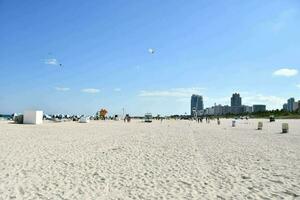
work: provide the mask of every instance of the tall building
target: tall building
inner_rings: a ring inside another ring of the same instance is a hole
[[[242,100],[239,93],[234,93],[231,98],[231,113],[234,114],[240,114],[244,112],[244,108],[242,106]]]
[[[293,112],[294,110],[294,105],[295,99],[294,98],[290,98],[289,100],[288,98],[287,107],[287,111],[289,112]]]
[[[293,107],[293,111],[297,111],[299,108],[299,102],[295,101],[297,102],[294,102]]]
[[[284,105],[283,103],[283,109],[284,111],[288,111],[288,106],[286,102]]]
[[[203,98],[202,96],[193,94],[191,97],[191,114],[193,117],[194,113],[195,115],[194,110],[197,114],[200,113],[201,110],[203,110]]]
[[[266,111],[266,105],[253,105],[253,112],[262,112]]]
[[[240,94],[236,93],[234,93],[231,98],[231,107],[235,107],[243,105],[242,104],[242,100],[240,96]]]

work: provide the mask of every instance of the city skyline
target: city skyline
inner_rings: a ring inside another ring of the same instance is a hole
[[[42,1],[18,2],[3,0],[0,4],[0,22],[2,26],[0,34],[0,71],[2,83],[0,85],[0,113],[24,112],[29,109],[39,109],[52,114],[86,114],[91,115],[101,108],[106,108],[111,115],[125,112],[135,115],[143,115],[147,112],[164,115],[190,113],[190,98],[192,94],[201,94],[207,108],[217,104],[230,105],[230,97],[233,92],[241,93],[244,105],[265,104],[270,109],[280,109],[289,97],[300,99],[300,62],[298,58],[300,53],[300,19],[300,3],[296,0],[282,1],[278,0],[266,1],[262,4],[260,0],[231,2],[217,1],[191,1],[187,2],[161,1],[124,2],[120,1],[110,2],[89,1],[85,2]]]
[[[204,108],[203,96],[195,94],[191,95],[190,111],[191,109],[190,116],[196,117],[199,116],[218,116],[230,114],[239,115],[254,113],[269,111],[273,111],[278,110],[276,111],[295,112],[300,112],[300,100],[295,100],[295,98],[291,96],[288,100],[287,98],[287,103],[284,103],[281,108],[273,109],[267,109],[267,105],[265,104],[256,104],[248,105],[242,104],[242,96],[238,93],[233,93],[230,99],[230,105],[226,104],[224,105],[215,103],[214,106]]]

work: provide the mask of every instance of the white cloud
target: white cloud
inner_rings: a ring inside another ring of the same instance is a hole
[[[55,87],[55,90],[60,91],[69,91],[70,89],[71,88],[63,87]]]
[[[50,65],[58,65],[58,63],[57,59],[53,58],[51,59],[45,59],[44,63]]]
[[[204,89],[205,88],[194,87],[190,87],[192,88],[174,88],[167,90],[160,90],[148,91],[142,90],[138,95],[138,96],[143,97],[176,97],[178,98],[191,97],[192,94],[201,94]]]
[[[298,70],[296,69],[286,68],[283,68],[279,69],[273,72],[273,75],[278,76],[282,76],[289,77],[294,76],[298,74]]]
[[[98,93],[101,91],[99,89],[91,88],[84,88],[86,89],[82,89],[81,92],[95,94],[93,93]]]
[[[114,88],[115,93],[116,92],[120,92],[121,90],[121,88]]]

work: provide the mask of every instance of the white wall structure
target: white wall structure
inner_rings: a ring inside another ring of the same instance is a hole
[[[24,112],[24,116],[23,123],[26,124],[42,124],[43,122],[43,111],[26,111]]]

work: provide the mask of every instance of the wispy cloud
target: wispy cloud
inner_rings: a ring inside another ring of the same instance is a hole
[[[143,97],[175,97],[180,98],[189,97],[193,94],[200,94],[203,92],[204,88],[196,87],[192,87],[190,88],[174,88],[166,90],[156,90],[150,91],[142,90],[138,95],[138,96]]]
[[[297,84],[296,87],[300,88],[300,84]]]
[[[298,74],[298,70],[297,69],[287,68],[283,68],[279,69],[273,72],[273,75],[278,76],[283,76],[287,77],[296,76]]]
[[[81,92],[93,94],[95,93],[99,93],[101,91],[99,89],[91,88],[84,88],[86,89],[82,89]]]
[[[231,98],[230,96],[216,97],[211,97],[205,96],[203,97],[205,102],[210,102],[212,104],[216,103],[217,105],[220,104],[226,105],[230,104],[230,98]]]
[[[49,59],[45,59],[44,62],[45,64],[52,65],[58,65],[58,63],[57,59],[53,58]]]
[[[121,90],[121,88],[114,88],[115,93],[116,92],[120,92]]]
[[[281,108],[283,104],[286,100],[285,98],[280,97],[271,95],[255,94],[256,95],[251,95],[243,97],[243,104],[247,105],[260,104],[265,104],[272,109],[279,108]]]
[[[60,91],[69,91],[70,89],[71,88],[63,87],[55,87],[55,90]]]

